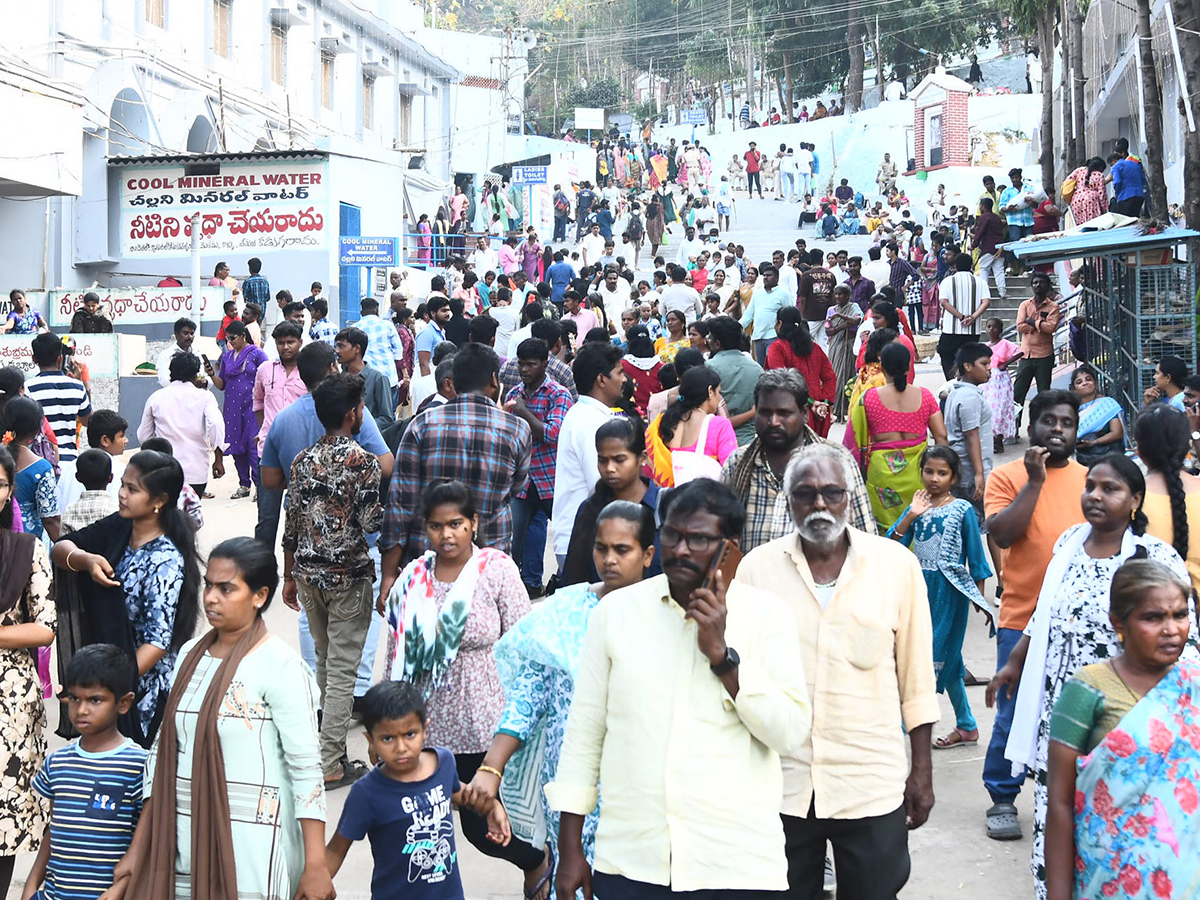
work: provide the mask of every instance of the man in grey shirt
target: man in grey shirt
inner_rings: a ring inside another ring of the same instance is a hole
[[[703,303],[698,292],[686,284],[687,270],[677,264],[667,266],[667,273],[670,283],[662,290],[659,304],[664,320],[667,313],[673,310],[678,310],[684,313],[686,322],[688,326],[704,315]]]
[[[721,391],[729,411],[729,419],[735,430],[739,447],[746,445],[756,438],[755,425],[755,388],[763,371],[762,367],[740,348],[744,335],[737,321],[727,316],[719,316],[709,320],[709,345],[711,356],[707,363],[708,367],[718,373],[721,379]]]
[[[993,416],[989,405],[980,388],[991,378],[990,360],[992,353],[989,345],[979,342],[963,344],[954,360],[959,379],[953,384],[945,405],[944,415],[950,446],[960,459],[960,474],[958,495],[975,503],[982,522],[982,505],[986,480],[993,467]]]

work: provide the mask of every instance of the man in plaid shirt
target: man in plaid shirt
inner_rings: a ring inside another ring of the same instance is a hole
[[[512,501],[513,519],[513,557],[521,571],[523,580],[532,598],[543,593],[543,564],[547,526],[552,510],[558,437],[562,422],[573,401],[567,389],[548,377],[549,349],[545,341],[529,337],[517,347],[517,363],[521,382],[507,393],[504,409],[525,421],[531,429],[533,440],[529,481],[524,489],[515,494]]]
[[[809,398],[808,387],[802,375],[794,369],[778,369],[762,373],[755,387],[755,440],[731,453],[722,468],[721,480],[733,489],[747,512],[740,546],[745,552],[793,532],[795,528],[787,497],[783,490],[783,475],[793,454],[806,445],[826,442],[839,450],[844,460],[849,494],[847,512],[848,524],[870,534],[876,534],[876,525],[861,472],[852,455],[839,443],[824,441],[806,424]]]
[[[322,341],[331,345],[335,344],[338,330],[335,325],[328,320],[328,301],[322,298],[314,298],[311,304],[310,310],[312,318],[312,324],[309,330],[309,338],[313,341]]]
[[[394,390],[399,382],[398,362],[403,358],[402,346],[395,327],[392,323],[379,317],[379,302],[375,298],[364,297],[361,302],[362,318],[353,325],[367,334],[368,344],[364,359],[367,365],[377,370],[388,377],[390,387]]]
[[[419,508],[422,489],[436,479],[460,480],[472,491],[479,514],[478,544],[511,554],[513,533],[510,500],[524,489],[529,476],[532,439],[529,424],[495,405],[500,393],[499,358],[491,347],[469,342],[453,356],[453,382],[457,397],[449,402],[431,406],[414,418],[400,442],[396,457],[395,477],[391,481],[380,542],[383,563],[380,596],[386,599],[402,565],[422,554],[429,546]]]
[[[262,262],[257,258],[250,258],[247,263],[250,274],[242,283],[242,298],[245,303],[254,303],[264,310],[269,307],[271,299],[270,286],[268,280],[260,274]]]

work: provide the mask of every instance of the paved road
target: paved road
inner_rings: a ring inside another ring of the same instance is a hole
[[[982,745],[934,753],[936,806],[927,825],[911,835],[912,877],[902,896],[914,900],[969,897],[973,900],[1008,900],[1033,896],[1028,864],[1029,840],[1003,844],[986,839],[982,814],[990,803],[981,783]],[[744,244],[751,259],[767,258],[772,249],[793,247],[796,236],[794,206],[768,200],[738,201],[739,224],[728,237]],[[508,864],[482,856],[459,836],[458,847],[466,894],[472,900],[521,900],[520,874]],[[250,500],[232,501],[228,498],[237,485],[231,466],[224,480],[210,483],[218,498],[204,502],[207,525],[201,535],[204,547],[230,536],[249,533],[255,514]],[[371,856],[365,843],[354,846],[336,883],[343,900],[368,900],[370,893]],[[995,670],[995,651],[982,620],[976,616],[970,621],[964,651],[967,666],[978,675],[987,675]],[[266,617],[270,628],[296,646],[295,615],[276,599]],[[968,689],[983,738],[990,734],[992,715],[984,706],[982,687]],[[918,383],[933,389],[942,383],[940,369],[934,364],[918,367]],[[32,862],[32,855],[18,858],[15,883],[7,900],[19,900],[20,882]],[[943,717],[934,730],[940,735],[954,726],[951,708],[944,696],[940,698]],[[346,791],[338,791],[329,796],[330,829],[339,815]],[[1025,791],[1017,802],[1027,834],[1030,824],[1030,791]],[[365,742],[357,731],[351,737],[351,757],[366,759]],[[867,238],[855,237],[835,244],[865,254]],[[52,733],[58,708],[55,703],[49,710]],[[1023,444],[1010,451],[1006,459],[1025,449]],[[63,742],[51,734],[52,749]]]

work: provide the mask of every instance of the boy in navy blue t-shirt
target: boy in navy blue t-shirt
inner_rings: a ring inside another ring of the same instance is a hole
[[[22,895],[23,900],[94,900],[113,885],[113,869],[128,849],[142,808],[143,772],[148,751],[121,735],[117,728],[118,716],[127,713],[134,702],[137,671],[130,657],[111,643],[86,646],[73,656],[65,674],[65,692],[70,722],[80,734],[79,739],[49,755],[33,782],[33,788],[52,803],[49,824]]]
[[[458,865],[451,806],[469,805],[458,778],[453,753],[443,748],[425,749],[427,712],[420,692],[410,684],[388,680],[372,687],[363,698],[362,717],[372,757],[380,763],[352,787],[336,830],[327,847],[326,858],[331,877],[337,874],[353,841],[369,838],[374,861],[371,900],[460,900],[464,897]],[[489,839],[506,846],[512,837],[506,813],[498,799],[475,811],[487,817]]]

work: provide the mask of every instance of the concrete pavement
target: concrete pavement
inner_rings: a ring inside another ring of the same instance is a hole
[[[973,900],[1007,900],[1032,896],[1032,880],[1028,869],[1031,790],[1024,791],[1017,802],[1026,836],[1022,841],[1006,843],[991,842],[985,835],[984,812],[990,803],[981,781],[982,762],[993,715],[984,705],[983,687],[968,688],[981,733],[981,744],[933,753],[936,806],[927,825],[911,834],[912,876],[901,896],[912,899],[969,897]],[[846,246],[853,253],[864,253],[869,241],[864,236],[814,244],[811,225],[801,232],[795,228],[798,209],[793,203],[738,199],[738,224],[726,237],[744,244],[752,261],[767,258],[773,249],[793,247],[796,237],[805,236],[812,247]],[[458,849],[466,894],[472,900],[520,900],[522,875],[507,863],[482,856],[458,834]],[[201,534],[202,551],[229,536],[252,533],[256,512],[250,500],[229,500],[237,485],[232,466],[224,479],[209,484],[217,499],[205,501],[206,525]],[[372,855],[365,841],[353,847],[335,883],[343,900],[369,900]],[[981,618],[975,615],[969,624],[963,654],[969,670],[984,678],[995,671],[995,647]],[[296,615],[276,598],[265,618],[272,631],[297,647]],[[934,363],[918,365],[918,383],[933,390],[942,384],[941,368]],[[21,883],[33,860],[32,854],[17,859],[15,879],[7,900],[20,898]],[[347,793],[346,789],[329,794],[328,829],[331,834]],[[943,716],[933,732],[940,735],[953,727],[954,717],[945,696],[939,698]],[[365,743],[357,726],[350,736],[350,757],[366,759]],[[48,705],[51,750],[64,743],[53,735],[57,703]],[[997,462],[1017,457],[1026,447],[1020,443]],[[382,671],[382,641],[375,671]]]

